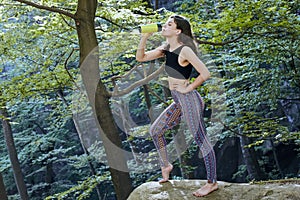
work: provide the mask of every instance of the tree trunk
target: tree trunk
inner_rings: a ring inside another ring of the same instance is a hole
[[[135,144],[134,140],[133,140],[129,138],[131,134],[132,128],[134,128],[136,124],[135,123],[131,117],[130,114],[129,110],[129,106],[127,102],[121,98],[118,102],[116,100],[114,104],[113,114],[116,118],[116,116],[119,118],[115,119],[115,120],[120,128],[123,130],[126,135],[127,141],[129,143],[132,154],[136,163],[142,163],[142,160],[139,155],[140,151],[139,145]],[[118,123],[119,120],[119,125]]]
[[[0,199],[3,200],[8,200],[8,199],[5,187],[3,180],[2,174],[0,172]]]
[[[239,135],[242,152],[242,153],[249,177],[252,180],[261,180],[265,179],[265,176],[263,172],[260,167],[257,159],[255,150],[251,146],[250,148],[246,147],[246,146],[250,144],[249,138],[245,136]]]
[[[251,144],[250,138],[244,135],[239,125],[238,128],[239,136],[240,141],[241,149],[243,157],[246,167],[248,174],[250,180],[262,180],[266,177],[265,176],[259,165],[257,158],[256,153],[253,147],[249,147],[248,149],[247,145]],[[240,113],[241,109],[237,106],[239,105],[234,104],[235,111],[236,117],[240,117],[243,115],[241,114]]]
[[[117,199],[121,200],[125,200],[129,195],[133,189],[131,180],[128,171],[127,163],[122,150],[122,143],[119,134],[119,132],[113,118],[112,112],[109,105],[109,98],[105,94],[104,84],[99,83],[96,94],[95,101],[95,110],[100,126],[103,131],[100,131],[107,157],[110,168],[111,176],[112,174],[113,181],[117,196]]]
[[[159,2],[158,0],[155,0],[155,8],[153,9],[157,10],[159,8],[159,4],[158,6]]]
[[[174,144],[176,152],[178,158],[180,173],[181,171],[181,175],[184,179],[188,178],[188,173],[185,167],[183,166],[187,166],[186,160],[184,155],[183,152],[187,150],[187,146],[186,139],[184,134],[184,130],[180,125],[172,129],[177,133],[172,132],[172,136],[174,141]]]
[[[50,185],[51,184],[54,182],[54,176],[53,167],[53,163],[51,162],[47,164],[46,165],[46,169],[45,178],[45,182]]]
[[[80,118],[76,115],[73,114],[72,117],[73,122],[75,126],[75,128],[79,137],[80,143],[83,151],[86,156],[89,156],[89,153],[84,143],[84,141],[82,137],[84,134],[81,130],[79,124],[79,122]],[[65,98],[63,92],[61,91],[60,90],[57,94],[66,105],[69,106],[69,104]],[[92,175],[97,175],[97,174],[92,162],[90,161],[88,161],[89,167]],[[96,186],[96,190],[98,197],[98,199],[101,200],[101,190],[99,184]]]
[[[151,100],[149,93],[149,91],[147,85],[143,85],[143,89],[145,98],[146,106],[147,104],[147,109],[150,110],[152,105]]]
[[[2,123],[4,135],[5,140],[10,159],[14,175],[14,177],[18,191],[22,200],[29,200],[27,189],[21,169],[16,150],[13,137],[11,126],[9,122],[8,115],[6,108],[3,105],[0,111],[0,115],[3,116]]]
[[[270,139],[272,150],[273,155],[276,166],[280,174],[280,178],[284,178],[284,174],[280,166],[278,156],[277,158],[276,148],[274,144],[273,139]]]
[[[79,124],[78,119],[77,117],[73,115],[72,118],[76,128],[77,132],[78,133],[81,145],[82,148],[86,156],[89,156],[89,153],[87,149],[84,144],[84,142],[82,138],[83,134],[82,134],[78,124]],[[97,174],[92,162],[90,161],[88,161],[89,167],[92,175],[97,175]],[[98,197],[98,199],[101,200],[101,190],[99,184],[96,186],[96,190]],[[67,104],[66,100],[65,103]]]
[[[127,163],[121,150],[121,141],[117,127],[114,121],[109,102],[109,96],[105,87],[100,78],[98,51],[98,44],[95,32],[94,25],[95,14],[97,7],[97,0],[90,1],[82,0],[78,0],[78,7],[75,15],[76,17],[76,23],[80,49],[80,69],[82,80],[86,90],[90,105],[92,108],[93,113],[99,123],[97,125],[100,131],[101,138],[103,143],[113,182],[117,198],[120,200],[126,200],[133,189],[131,180],[129,175]],[[114,167],[116,166],[122,170],[118,170]]]

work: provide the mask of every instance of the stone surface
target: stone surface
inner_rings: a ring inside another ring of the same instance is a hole
[[[205,197],[198,198],[193,196],[192,192],[204,185],[207,182],[203,180],[172,180],[166,183],[160,184],[157,182],[148,182],[141,185],[134,190],[129,196],[128,200],[194,200],[198,199],[219,200],[300,200],[300,184],[281,184],[277,183],[263,184],[260,185],[256,184],[242,184],[222,182],[220,181],[218,182],[219,186],[218,190]]]

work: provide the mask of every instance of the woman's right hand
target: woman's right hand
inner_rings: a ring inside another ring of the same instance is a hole
[[[141,37],[147,39],[154,33],[141,33]]]

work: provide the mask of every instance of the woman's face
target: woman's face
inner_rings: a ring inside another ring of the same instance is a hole
[[[165,24],[164,24],[162,28],[162,33],[160,33],[164,36],[169,36],[178,35],[178,31],[180,33],[179,31],[181,30],[177,29],[177,27],[176,23],[175,23],[173,18],[169,18]]]

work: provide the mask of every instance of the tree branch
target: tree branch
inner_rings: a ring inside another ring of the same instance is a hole
[[[157,98],[159,98],[157,99],[165,105],[168,106],[169,104],[165,101],[155,92],[147,85],[146,86],[151,94],[152,94]]]
[[[228,41],[222,42],[213,42],[200,40],[196,38],[196,42],[200,44],[207,44],[217,46],[223,46],[227,44],[235,42],[239,40],[243,37],[244,37],[244,35],[248,32],[246,31],[242,33],[241,34],[241,35],[234,39]]]
[[[122,29],[129,30],[131,30],[127,28],[109,19],[103,16],[94,16],[97,17],[106,21]]]
[[[68,22],[67,21],[64,16],[65,15],[60,14],[64,22],[70,27],[74,29],[75,29],[77,28],[73,26]],[[73,17],[72,19],[74,19]]]
[[[74,78],[69,71],[67,66],[68,64],[69,59],[70,59],[73,54],[75,50],[76,50],[78,49],[73,48],[68,57],[65,61],[64,63],[64,67],[67,73],[71,80],[75,85],[75,86],[78,90],[79,91],[83,93],[81,94],[84,94],[76,82]]]
[[[121,96],[129,93],[134,89],[139,86],[144,85],[157,76],[163,71],[164,67],[165,64],[163,63],[158,69],[151,74],[140,80],[135,82],[131,85],[125,89],[120,91],[118,89],[116,85],[114,92],[109,92],[109,96],[112,97],[112,96],[115,97]],[[122,76],[117,77],[119,78]],[[131,69],[130,71],[132,71]]]
[[[241,134],[237,131],[234,130],[230,127],[225,124],[222,120],[216,120],[221,123],[225,129],[235,134],[235,135],[242,136],[247,136],[243,134]]]
[[[35,3],[30,1],[24,0],[15,0],[18,2],[23,3],[30,6],[40,9],[49,11],[61,14],[69,17],[75,20],[76,18],[77,17],[73,14],[69,12],[53,7],[46,6]]]
[[[202,40],[200,40],[196,38],[194,39],[200,44],[206,44],[216,46],[223,46],[230,43],[233,43],[241,39],[245,34],[252,35],[267,36],[265,35],[275,34],[284,33],[288,35],[292,35],[292,33],[287,33],[284,31],[271,31],[259,33],[255,32],[251,32],[247,31],[251,28],[249,28],[243,32],[237,37],[231,40],[226,41],[222,42],[213,42]],[[281,38],[281,36],[276,37],[274,36],[271,37],[276,38]]]

